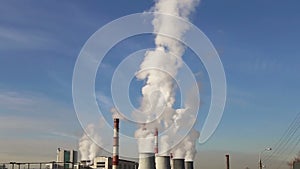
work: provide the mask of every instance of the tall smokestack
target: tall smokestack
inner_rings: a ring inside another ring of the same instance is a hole
[[[173,168],[171,169],[185,169],[185,166],[184,159],[179,159],[175,158],[177,159],[173,159]]]
[[[112,165],[112,169],[118,169],[119,157],[119,120],[120,119],[116,118],[114,120],[114,133],[113,142],[114,140],[113,145],[113,156]]]
[[[158,130],[159,129],[155,128],[154,139],[155,139],[154,144],[155,142],[155,148],[154,149],[155,155],[158,155]]]
[[[194,161],[185,161],[185,169],[194,169],[193,162]]]
[[[170,164],[172,169],[173,169],[173,153],[170,153],[170,163],[172,164]]]
[[[171,169],[170,160],[170,156],[156,156],[156,169]]]
[[[226,169],[230,169],[230,165],[229,156],[228,154],[224,156],[226,156]]]
[[[154,153],[140,153],[139,158],[139,165],[138,169],[155,169],[155,160]]]

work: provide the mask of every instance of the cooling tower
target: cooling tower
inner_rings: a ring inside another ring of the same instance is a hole
[[[168,156],[156,156],[156,169],[171,169],[170,162],[170,157]]]
[[[119,120],[120,119],[116,118],[114,120],[114,134],[113,141],[114,139],[113,146],[113,154],[112,165],[112,169],[118,169],[119,157]]]
[[[140,153],[139,158],[139,165],[138,169],[155,169],[155,158],[154,153]]]
[[[194,168],[193,163],[193,161],[185,161],[185,169],[193,169]]]
[[[184,159],[173,159],[173,168],[171,169],[185,169],[185,164]]]

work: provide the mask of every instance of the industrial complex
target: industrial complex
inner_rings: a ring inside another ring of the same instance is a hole
[[[79,155],[78,151],[74,150],[67,150],[62,148],[58,148],[56,154],[56,161],[48,162],[22,163],[12,162],[0,165],[0,169],[21,169],[21,165],[23,169],[30,169],[35,168],[44,169],[194,169],[193,161],[185,161],[185,159],[173,158],[171,154],[167,156],[160,156],[158,153],[158,129],[155,130],[155,147],[153,152],[145,153],[140,153],[138,161],[134,161],[122,159],[119,159],[119,119],[115,117],[114,122],[113,149],[112,157],[100,156],[96,157],[93,159],[79,160]]]

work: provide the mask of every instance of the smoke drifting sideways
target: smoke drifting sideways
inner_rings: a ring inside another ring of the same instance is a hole
[[[82,136],[79,141],[79,149],[81,157],[81,160],[88,160],[92,162],[96,156],[102,155],[111,155],[109,149],[112,149],[112,143],[113,135],[112,128],[109,128],[111,127],[105,125],[106,121],[103,117],[99,119],[98,123],[89,123],[85,129],[85,133]],[[123,118],[117,110],[116,108],[112,108],[110,111],[113,119],[116,118],[122,120]],[[103,148],[106,147],[106,149]]]
[[[93,124],[89,124],[86,128],[86,133],[83,134],[79,141],[79,149],[81,157],[81,160],[88,160],[92,161],[98,154],[101,149],[101,148],[96,144],[101,142],[101,138],[99,134],[96,131],[96,126]]]
[[[85,129],[85,133],[83,134],[79,140],[79,145],[80,159],[83,160],[88,160],[92,163],[95,157],[100,156],[107,156],[111,155],[110,151],[108,151],[112,149],[112,139],[113,137],[112,132],[108,132],[113,130],[112,129],[111,127],[105,125],[106,121],[107,120],[103,118],[105,117],[102,117],[96,122],[88,124]],[[116,117],[116,112],[111,112],[114,118],[115,115]],[[109,131],[107,132],[102,132],[104,131]]]
[[[186,31],[188,31],[189,27],[188,23],[183,22],[164,16],[166,15],[178,17],[187,21],[190,14],[192,13],[199,2],[199,0],[157,0],[154,6],[151,10],[154,12],[154,18],[152,22],[156,34],[155,41],[156,48],[152,50],[148,50],[145,54],[144,59],[140,66],[140,69],[136,75],[137,79],[146,81],[146,84],[142,88],[142,96],[140,108],[132,113],[133,117],[138,121],[144,123],[135,131],[135,136],[138,140],[139,148],[139,153],[144,153],[153,152],[154,132],[156,127],[161,131],[168,129],[171,125],[175,125],[169,134],[161,136],[159,142],[161,155],[169,155],[171,147],[170,143],[175,139],[172,135],[177,133],[179,129],[196,117],[190,117],[189,114],[192,111],[198,111],[193,109],[194,105],[200,103],[188,103],[188,98],[184,107],[180,109],[173,109],[176,98],[176,87],[174,79],[176,76],[183,63],[182,57],[185,51],[185,47],[181,42],[175,39],[182,39]],[[179,145],[172,150],[174,157],[187,155],[187,159],[193,159],[196,151],[195,146],[195,142],[199,137],[199,133],[194,128]],[[166,32],[174,38],[163,36]],[[198,94],[198,89],[196,93]]]

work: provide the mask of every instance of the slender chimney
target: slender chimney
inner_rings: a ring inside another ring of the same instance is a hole
[[[139,158],[139,165],[138,169],[155,169],[155,160],[154,153],[140,153]]]
[[[156,156],[156,169],[171,169],[170,160],[170,156]]]
[[[170,153],[170,163],[172,164],[170,164],[172,169],[173,169],[173,153]]]
[[[154,149],[155,155],[158,155],[158,130],[156,127],[155,130],[154,136],[155,142],[155,148]]]
[[[193,161],[185,161],[185,169],[194,169]]]
[[[229,156],[228,154],[224,156],[226,156],[226,169],[230,169],[230,165]]]
[[[184,159],[180,159],[174,158],[173,161],[173,169],[185,169],[185,166]]]
[[[112,169],[118,169],[119,157],[119,120],[120,119],[116,118],[114,120],[114,133],[113,142],[114,140],[113,145],[113,156],[112,165]]]

